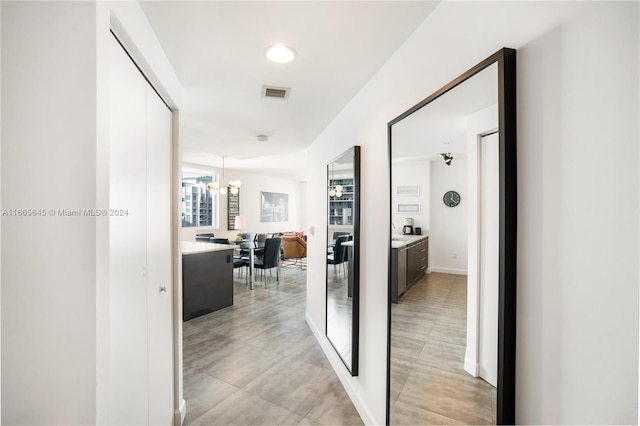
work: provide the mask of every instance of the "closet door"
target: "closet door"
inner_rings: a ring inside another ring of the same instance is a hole
[[[481,201],[480,216],[480,298],[479,339],[479,350],[478,355],[479,375],[493,386],[497,388],[497,372],[498,362],[497,358],[498,342],[499,254],[499,242],[497,237],[499,233],[499,148],[498,132],[490,135],[482,137],[480,147],[480,161],[481,181],[479,197]]]
[[[172,122],[171,112],[149,85],[147,88],[147,118],[146,122],[147,172],[147,260],[148,317],[149,425],[171,425],[173,418],[173,366],[171,264],[171,156]]]
[[[109,424],[134,425],[171,425],[173,417],[173,378],[171,232],[171,156],[172,122],[171,112],[144,78],[114,37],[111,45],[110,166],[110,228],[110,373]]]
[[[146,83],[120,45],[114,39],[111,45],[110,90],[110,145],[109,172],[110,194],[109,209],[124,209],[128,215],[109,216],[110,327],[109,390],[109,424],[148,424],[147,316],[146,239],[147,232],[145,123],[146,119]]]

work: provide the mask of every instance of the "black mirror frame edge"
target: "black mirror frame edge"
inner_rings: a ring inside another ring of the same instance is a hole
[[[497,424],[515,424],[516,307],[517,191],[517,170],[516,157],[517,134],[516,111],[516,50],[507,48],[502,48],[387,124],[390,189],[391,185],[392,125],[405,118],[494,63],[498,64],[499,151],[499,275],[498,349]],[[390,424],[390,367],[391,345],[391,244],[389,244],[388,290],[387,371],[386,425]],[[392,217],[391,194],[390,190],[389,206]],[[388,233],[391,242],[391,226]]]
[[[353,264],[354,284],[352,300],[352,328],[351,367],[349,367],[330,339],[327,333],[327,308],[328,280],[325,275],[325,336],[352,376],[358,376],[359,344],[359,295],[360,283],[359,279],[360,275],[360,219],[361,157],[361,146],[355,145],[334,159],[332,163],[342,157],[353,148],[354,182],[353,219]],[[329,209],[327,205],[327,230],[329,225]]]

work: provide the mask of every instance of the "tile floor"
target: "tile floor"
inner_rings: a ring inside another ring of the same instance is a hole
[[[281,282],[277,284],[274,276],[265,289],[263,281],[257,282],[252,292],[235,270],[234,306],[183,323],[184,365],[184,394],[187,405],[186,425],[359,425],[363,424],[346,393],[305,321],[306,287],[306,272],[298,267],[284,267]]]
[[[470,376],[463,368],[466,340],[466,276],[432,273],[425,276],[409,290],[399,303],[392,306],[391,389],[391,425],[442,424],[471,424],[478,425],[495,424],[496,389],[483,380]]]

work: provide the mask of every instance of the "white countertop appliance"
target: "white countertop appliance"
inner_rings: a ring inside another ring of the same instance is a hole
[[[404,221],[404,225],[402,230],[402,234],[405,235],[412,235],[414,234],[413,225],[413,218],[405,218]]]

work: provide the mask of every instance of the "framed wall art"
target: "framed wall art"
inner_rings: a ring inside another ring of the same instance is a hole
[[[420,194],[420,187],[417,185],[413,186],[397,186],[396,191],[396,195],[403,196],[416,196]]]
[[[288,194],[269,192],[261,192],[261,222],[288,222]]]
[[[398,204],[397,207],[397,212],[400,213],[420,213],[420,204],[416,203],[412,204]]]

